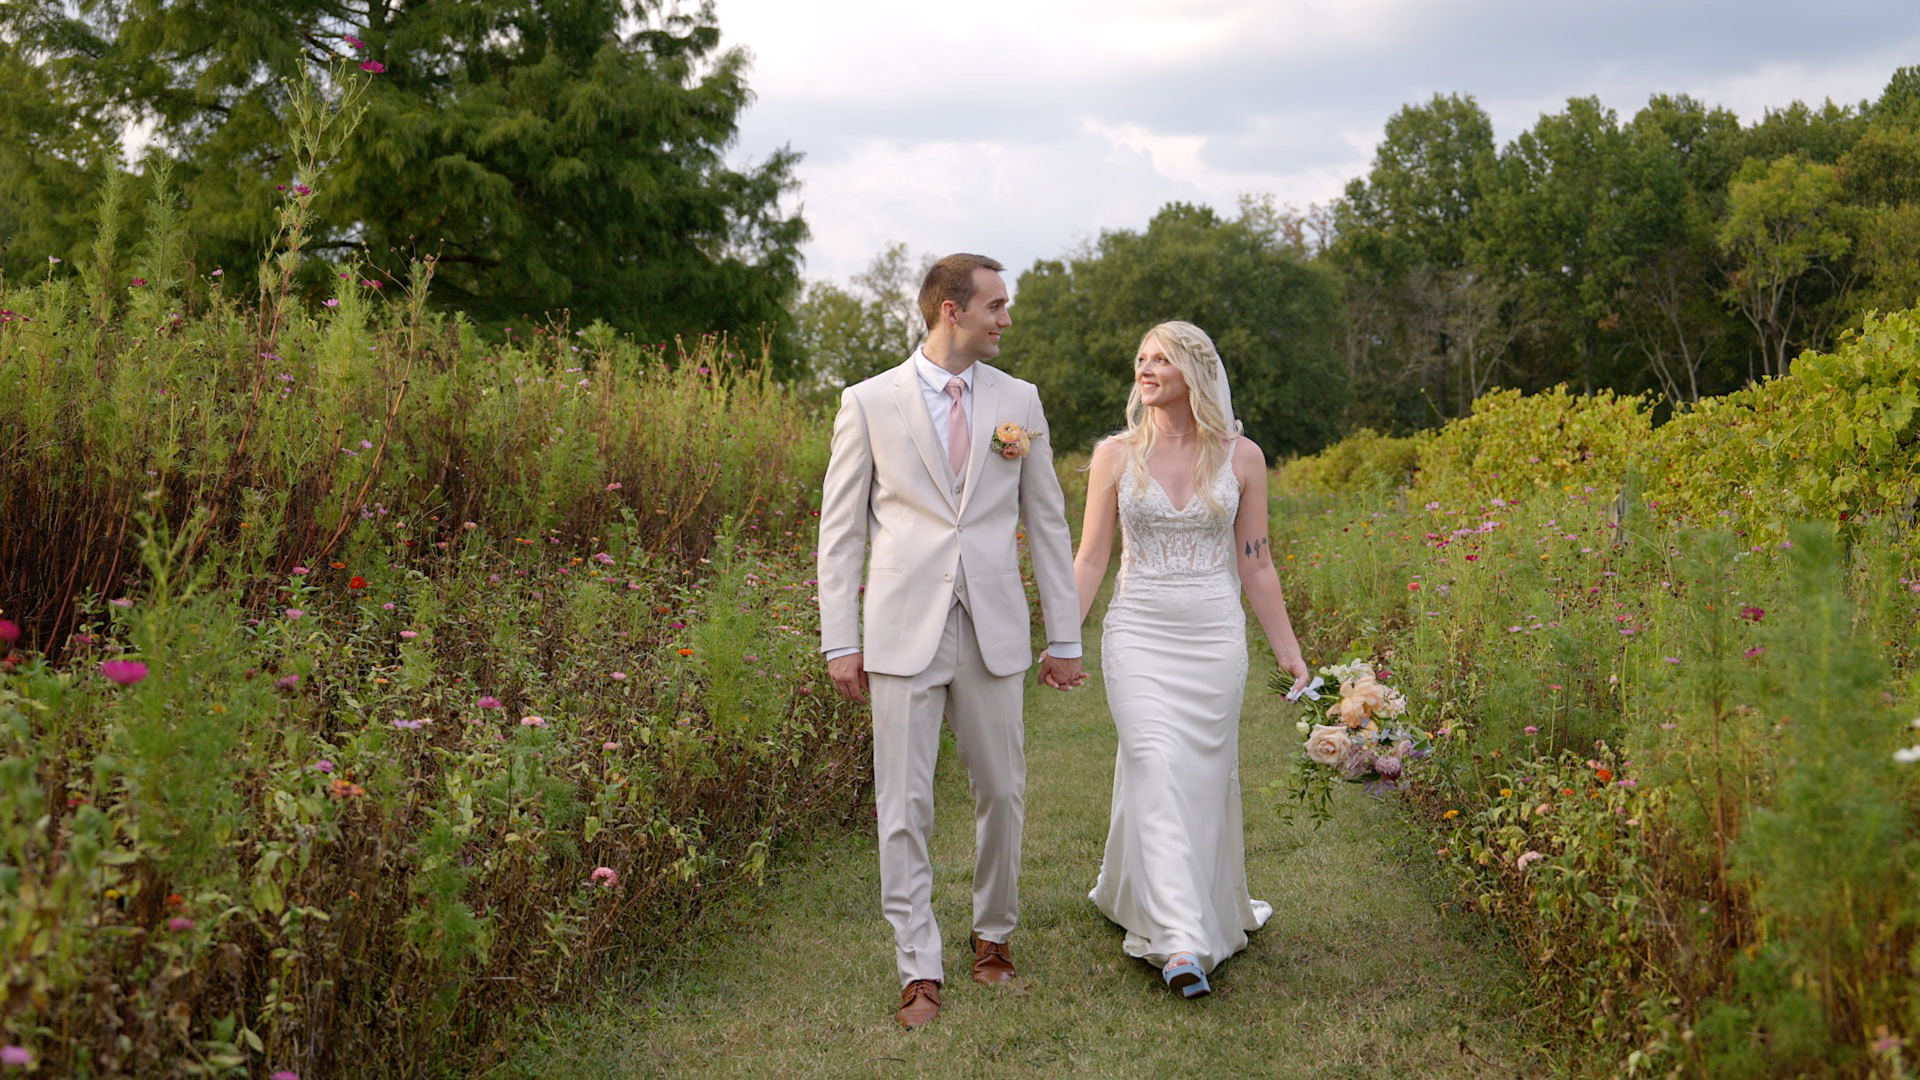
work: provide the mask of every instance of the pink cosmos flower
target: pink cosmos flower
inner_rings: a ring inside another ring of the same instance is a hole
[[[367,46],[362,40],[351,34],[343,34],[342,38],[348,45],[357,50],[364,50]]]
[[[589,877],[593,883],[604,888],[610,888],[617,884],[619,875],[613,868],[601,866],[594,869]]]
[[[362,70],[374,74],[379,74],[386,70],[385,66],[379,62],[374,60],[369,60],[362,63],[360,66]]]
[[[183,932],[193,929],[196,924],[193,919],[182,916],[176,916],[168,919],[167,928],[172,932]]]
[[[331,297],[322,302],[324,306],[330,308],[336,308],[339,304],[339,300]]]
[[[18,640],[21,634],[19,626],[10,620],[0,619],[0,644],[11,645]]]
[[[141,661],[117,660],[108,660],[101,664],[100,673],[109,680],[121,686],[130,686],[138,683],[148,676],[148,666]]]

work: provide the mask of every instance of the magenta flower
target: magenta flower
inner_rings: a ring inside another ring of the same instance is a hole
[[[1525,734],[1530,735],[1534,735],[1538,733],[1539,729],[1537,726],[1532,725],[1528,725],[1523,729]]]
[[[384,65],[378,61],[374,60],[367,60],[360,65],[361,69],[370,73],[375,74],[383,73],[386,69]]]
[[[167,925],[169,930],[175,932],[183,932],[193,929],[196,924],[193,919],[182,916],[176,916],[169,919]]]
[[[331,774],[335,769],[335,765],[330,760],[324,759],[319,759],[310,765],[309,767],[324,774]]]
[[[364,50],[366,46],[365,42],[351,34],[343,34],[341,39],[356,50]]]
[[[276,685],[281,689],[290,691],[296,689],[300,680],[299,673],[285,675],[276,681]]]
[[[412,630],[400,630],[398,636],[404,640],[414,640],[419,636],[417,632]]]
[[[269,1080],[301,1080],[300,1074],[291,1070],[279,1070],[270,1074]]]
[[[295,193],[302,196],[308,196],[312,194],[312,189],[306,185],[296,182],[293,186]]]
[[[302,609],[292,608],[287,608],[284,613],[286,618],[290,620],[297,620],[303,617],[305,613]]]
[[[0,1065],[10,1068],[25,1068],[33,1064],[33,1055],[24,1047],[13,1045],[8,1045],[0,1048]]]
[[[114,683],[124,686],[130,686],[138,683],[148,676],[148,666],[141,661],[117,660],[103,661],[100,670],[102,675]]]
[[[610,888],[617,884],[619,876],[616,870],[606,866],[599,866],[592,871],[590,879],[593,883],[604,888]]]
[[[296,576],[306,576],[311,572],[309,568],[303,565],[297,565],[291,569],[291,573]]]
[[[130,284],[133,287],[143,287],[148,283],[146,278],[136,277],[131,280]]]
[[[21,634],[19,626],[10,620],[0,619],[0,644],[11,645],[17,641]]]
[[[338,306],[340,301],[336,298],[331,298],[331,297],[322,302],[324,306],[330,308],[334,308]]]
[[[498,709],[503,708],[503,703],[495,697],[489,695],[480,697],[477,703],[477,707],[483,709]]]
[[[1740,609],[1740,616],[1744,619],[1754,622],[1759,622],[1765,617],[1765,610],[1756,606],[1745,606]]]

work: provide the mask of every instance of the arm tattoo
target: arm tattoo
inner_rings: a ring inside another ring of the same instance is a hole
[[[1245,557],[1250,560],[1254,560],[1266,555],[1269,547],[1268,538],[1263,537],[1257,540],[1246,543],[1244,547]]]

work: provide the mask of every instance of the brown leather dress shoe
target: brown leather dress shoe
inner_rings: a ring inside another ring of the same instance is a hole
[[[936,1019],[940,1012],[939,981],[924,979],[909,982],[902,990],[901,1002],[896,1014],[896,1020],[904,1028],[911,1031]]]
[[[975,981],[987,985],[1002,985],[1014,979],[1015,971],[1007,944],[991,942],[970,934],[970,940],[976,956],[972,967],[972,976]]]

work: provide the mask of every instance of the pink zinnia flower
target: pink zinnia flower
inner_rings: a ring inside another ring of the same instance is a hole
[[[1524,734],[1531,735],[1537,734],[1539,730],[1537,726],[1532,725],[1528,725],[1523,728]]]
[[[292,608],[287,608],[284,613],[286,618],[293,620],[297,620],[303,617],[305,613],[302,609]]]
[[[141,661],[118,660],[103,661],[100,670],[102,675],[112,682],[124,686],[134,685],[145,679],[148,674],[148,666]]]
[[[619,749],[620,743],[613,741],[605,741],[602,747],[603,751],[615,751]]]
[[[330,760],[324,759],[319,759],[310,765],[309,767],[324,774],[331,774],[335,769],[335,765]]]
[[[593,870],[590,876],[590,880],[601,887],[610,888],[617,884],[619,875],[614,869],[606,866],[600,866]]]
[[[523,716],[520,720],[521,726],[540,727],[548,726],[546,720],[540,716],[531,715]]]
[[[610,678],[617,681],[624,680],[628,677],[626,673],[619,671],[610,672]]]
[[[498,709],[503,708],[503,703],[498,699],[490,695],[480,697],[477,703],[477,707],[483,709]]]

